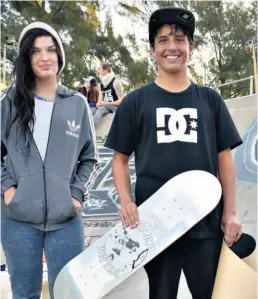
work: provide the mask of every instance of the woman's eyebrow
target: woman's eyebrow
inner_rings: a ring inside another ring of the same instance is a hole
[[[47,49],[51,48],[55,48],[56,47],[53,43],[53,45],[47,47]],[[33,49],[41,49],[41,48],[34,46],[33,45]]]

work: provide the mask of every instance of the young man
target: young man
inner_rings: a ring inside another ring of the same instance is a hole
[[[236,216],[235,203],[235,173],[231,150],[242,143],[242,142],[222,97],[214,90],[207,87],[200,86],[190,81],[187,76],[187,63],[194,47],[193,38],[195,27],[195,17],[190,11],[179,8],[163,8],[154,12],[150,18],[149,25],[149,39],[153,56],[157,62],[158,70],[158,76],[155,81],[128,94],[123,100],[116,114],[105,145],[115,151],[113,159],[113,177],[121,202],[120,217],[124,225],[128,225],[132,228],[136,227],[139,221],[137,207],[146,200],[171,178],[183,172],[193,170],[203,170],[219,176],[223,191],[223,196],[220,203],[206,218],[201,221],[185,235],[149,263],[145,267],[149,279],[150,299],[176,299],[181,270],[183,269],[192,296],[196,299],[211,299],[223,235],[229,247],[241,237],[241,226]],[[137,176],[136,187],[136,205],[132,202],[130,192],[130,179],[128,165],[128,158],[134,151]]]
[[[97,105],[96,105],[98,109],[95,114],[93,118],[95,126],[100,123],[104,115],[110,113],[116,112],[117,108],[120,104],[122,100],[123,95],[123,91],[121,82],[115,76],[112,70],[112,65],[109,63],[103,63],[98,70],[98,74],[100,78],[101,82],[101,89],[103,97],[99,98]]]

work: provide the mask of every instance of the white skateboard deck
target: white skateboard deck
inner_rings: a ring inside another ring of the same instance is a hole
[[[57,278],[55,283],[54,292],[55,299],[100,299],[141,267],[142,267],[183,235],[215,208],[219,202],[221,197],[221,187],[219,182],[215,176],[203,171],[190,171],[181,174],[173,178],[164,185],[144,203],[139,208],[139,214],[140,222],[137,228],[133,229],[127,228],[125,229],[120,222],[113,228],[82,253],[71,261],[62,269]]]

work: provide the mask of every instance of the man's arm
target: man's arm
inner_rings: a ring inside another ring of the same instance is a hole
[[[225,235],[225,239],[226,243],[230,246],[240,238],[242,233],[241,229],[241,225],[236,215],[235,197],[236,195],[236,184],[235,167],[230,147],[218,154],[218,165],[219,179],[222,187],[223,197],[223,205],[222,228]]]
[[[114,86],[113,84],[117,97],[119,98],[116,101],[112,102],[107,102],[106,101],[105,106],[119,106],[121,103],[123,96],[123,90],[122,86],[121,81],[116,78],[114,82]]]
[[[112,172],[115,186],[117,190],[120,199],[121,207],[119,212],[121,221],[125,227],[128,225],[132,228],[136,227],[139,223],[138,216],[138,210],[131,198],[130,170],[128,164],[129,156],[123,154],[115,151],[113,158],[112,165]]]
[[[97,90],[98,88],[98,99],[96,105],[97,107],[101,107],[103,99],[103,94],[101,89],[98,85]]]

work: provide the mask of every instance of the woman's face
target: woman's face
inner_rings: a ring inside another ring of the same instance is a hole
[[[36,78],[41,79],[48,79],[52,77],[55,78],[57,77],[58,69],[58,60],[57,49],[54,42],[53,41],[52,37],[48,36],[40,36],[42,37],[37,37],[34,42],[31,58],[31,64],[32,70]]]

